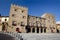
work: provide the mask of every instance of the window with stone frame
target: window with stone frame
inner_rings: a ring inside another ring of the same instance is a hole
[[[35,17],[33,17],[33,20],[35,20]]]
[[[26,16],[23,16],[23,18],[26,18]]]
[[[34,23],[31,23],[32,26],[34,26]]]
[[[50,23],[50,20],[49,17],[47,21]]]
[[[29,26],[31,26],[31,22],[29,22]]]
[[[24,22],[21,22],[21,26],[24,26],[25,25]]]
[[[12,14],[12,17],[16,16],[14,15],[16,14]]]
[[[12,26],[16,26],[17,25],[16,21],[12,21]]]
[[[31,26],[33,26],[33,23],[31,22],[28,24]]]
[[[55,27],[52,28],[55,29]]]
[[[17,11],[17,9],[14,9],[14,11]]]
[[[24,13],[24,10],[20,11],[23,13]]]
[[[36,26],[38,26],[39,22],[40,21],[36,21]]]

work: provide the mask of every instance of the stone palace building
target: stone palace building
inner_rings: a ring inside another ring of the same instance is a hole
[[[10,11],[10,15],[6,17],[9,17],[7,18],[5,17],[4,21],[5,19],[4,23],[5,22],[9,25],[6,25],[6,29],[5,31],[12,32],[26,33],[52,33],[50,32],[55,33],[56,31],[56,25],[55,16],[51,14],[47,13],[45,13],[40,17],[28,15],[28,8],[16,5],[11,4]],[[1,15],[0,19],[0,23],[1,21],[0,25],[1,25],[0,30],[1,31],[3,31],[1,30],[5,28],[4,26],[3,28],[3,23],[4,25],[3,21],[1,22],[2,18],[3,18]],[[6,22],[6,20],[7,20],[7,21]]]

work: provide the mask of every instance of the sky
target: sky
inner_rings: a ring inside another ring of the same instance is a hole
[[[34,16],[40,16],[44,14],[45,13],[50,13],[54,15],[56,20],[56,21],[60,21],[60,0],[0,0],[0,14],[3,16],[9,16],[10,8],[11,4],[15,4],[21,6],[27,7],[28,9],[28,14]]]

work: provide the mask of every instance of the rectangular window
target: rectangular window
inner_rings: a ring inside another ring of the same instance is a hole
[[[16,21],[12,21],[12,25],[14,26],[18,25],[16,23]]]
[[[16,16],[14,15],[16,14],[12,14],[12,17]]]
[[[14,11],[17,11],[17,9],[14,9]]]
[[[26,18],[24,15],[23,18]]]
[[[22,14],[24,11],[25,10],[22,10]]]
[[[25,23],[21,22],[21,26],[24,26],[24,24]]]

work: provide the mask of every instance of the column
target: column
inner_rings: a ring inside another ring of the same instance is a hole
[[[44,33],[44,26],[42,30],[43,32],[41,33]]]
[[[46,28],[48,29],[48,33],[51,33],[51,28],[50,27]]]
[[[31,28],[31,34],[32,32],[32,26]]]
[[[41,28],[39,26],[39,33],[41,33]]]
[[[35,33],[37,33],[37,28],[35,26]]]

